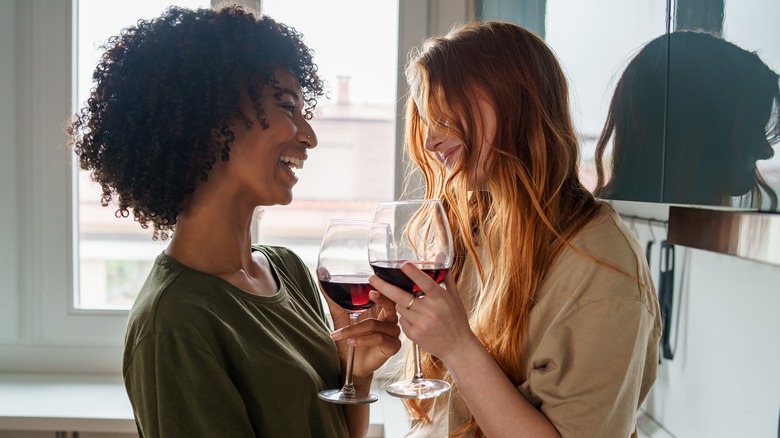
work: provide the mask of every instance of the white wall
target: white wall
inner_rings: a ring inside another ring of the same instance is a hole
[[[17,212],[18,196],[17,116],[17,95],[17,73],[16,50],[17,41],[16,12],[16,2],[12,0],[0,0],[0,158],[0,229],[0,287],[15,291],[19,289],[18,236],[18,217]],[[0,306],[0,342],[4,333],[16,333],[15,319],[8,312],[13,312],[17,307],[16,296],[11,301]]]
[[[682,307],[678,352],[674,360],[663,365],[649,404],[649,412],[678,437],[735,437],[740,436],[763,437],[778,436],[778,409],[780,405],[780,319],[776,316],[780,305],[780,268],[698,250],[691,250],[689,271],[690,279]]]
[[[679,311],[678,342],[673,361],[664,360],[659,369],[658,378],[645,406],[647,413],[677,438],[778,437],[778,417],[780,406],[780,302],[780,267],[701,250],[676,247],[674,321]],[[668,205],[616,202],[615,206],[621,213],[661,219],[668,218]],[[647,224],[636,220],[635,227],[643,243],[651,238]],[[657,278],[659,264],[659,251],[656,243],[650,265]],[[666,235],[663,227],[656,226],[653,231],[659,240]]]

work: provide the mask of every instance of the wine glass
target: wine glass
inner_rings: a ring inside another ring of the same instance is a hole
[[[321,244],[316,271],[319,282],[325,294],[348,313],[351,325],[356,323],[360,314],[375,304],[369,298],[369,292],[372,288],[367,279],[374,273],[367,258],[368,237],[371,229],[371,222],[340,219],[332,219],[329,224]],[[319,398],[329,402],[341,404],[365,404],[377,401],[378,397],[370,393],[364,396],[357,395],[353,382],[354,346],[349,345],[345,383],[341,389],[328,389],[318,393]]]
[[[453,242],[449,223],[441,202],[435,199],[400,201],[382,202],[376,205],[369,243],[369,261],[377,276],[409,293],[412,299],[421,299],[425,294],[401,270],[401,265],[405,262],[413,263],[438,283],[442,281],[445,275],[453,265]],[[414,343],[414,375],[412,379],[396,382],[389,385],[386,390],[390,394],[397,397],[423,399],[435,397],[449,390],[451,385],[445,381],[425,378],[422,373],[419,346]]]

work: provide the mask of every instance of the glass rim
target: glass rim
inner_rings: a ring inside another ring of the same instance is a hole
[[[437,198],[428,198],[422,199],[410,199],[390,201],[383,201],[377,202],[377,205],[402,204],[413,204],[436,203],[442,203],[441,199]]]
[[[335,224],[340,224],[361,225],[370,225],[374,223],[375,222],[365,220],[349,219],[343,219],[338,218],[334,219],[331,219],[328,226]]]

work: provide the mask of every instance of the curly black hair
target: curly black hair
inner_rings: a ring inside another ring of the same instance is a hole
[[[207,181],[209,172],[218,158],[227,162],[234,135],[230,128],[230,121],[241,121],[248,126],[252,124],[241,110],[241,96],[249,96],[257,112],[257,117],[264,129],[268,127],[261,109],[260,100],[267,85],[279,90],[272,71],[278,66],[288,69],[297,80],[303,92],[305,118],[311,119],[318,97],[323,96],[323,85],[312,58],[313,54],[296,30],[265,16],[257,15],[238,6],[228,6],[217,10],[170,7],[159,17],[151,20],[142,20],[109,39],[103,47],[105,51],[93,74],[94,87],[86,104],[74,118],[67,130],[82,169],[91,170],[91,179],[102,186],[101,204],[106,207],[115,198],[118,204],[116,216],[127,217],[131,210],[135,220],[145,229],[152,222],[154,229],[153,239],[166,239],[175,228],[178,213],[190,197],[199,181]]]

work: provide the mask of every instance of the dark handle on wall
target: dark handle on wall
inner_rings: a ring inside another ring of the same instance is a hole
[[[648,240],[646,244],[645,254],[648,265],[652,264],[651,263],[652,248],[654,243],[654,240]]]
[[[670,342],[672,315],[673,311],[674,279],[675,253],[674,245],[665,240],[661,242],[660,268],[659,289],[659,301],[663,326],[662,325],[661,347],[663,359],[674,359],[674,350]]]

